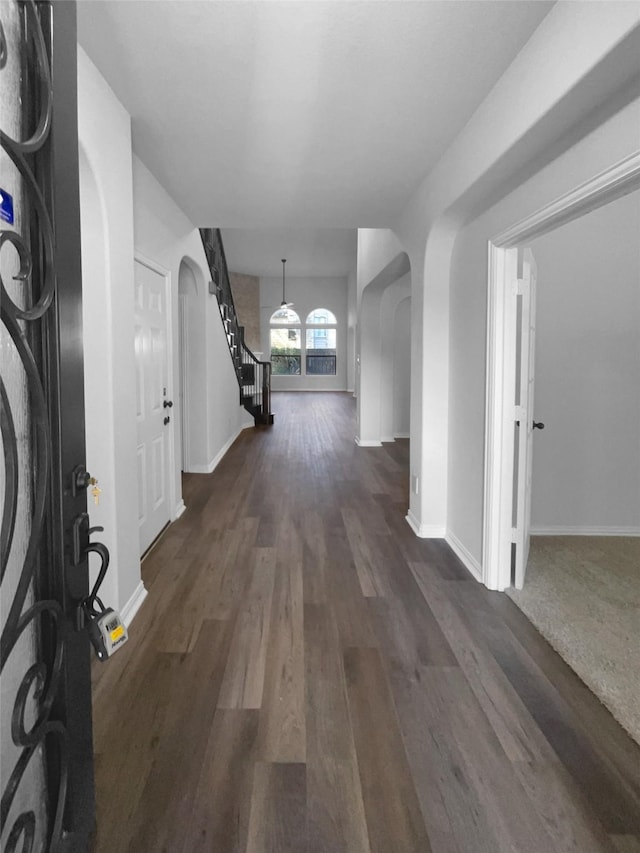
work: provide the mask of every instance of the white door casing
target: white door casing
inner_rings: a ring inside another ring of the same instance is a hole
[[[169,383],[169,299],[168,274],[136,256],[135,263],[135,299],[134,318],[136,365],[137,471],[139,490],[139,523],[140,551],[142,555],[169,521],[171,511],[170,490],[173,426],[172,409],[163,405],[171,401]]]
[[[515,585],[519,590],[523,587],[530,546],[532,470],[534,424],[535,337],[536,293],[536,265],[531,249],[525,249],[523,255],[522,276],[519,280],[519,290],[522,300],[520,346],[520,378],[519,387],[520,395],[518,415],[519,420],[517,469],[515,475],[517,485],[516,500],[514,540],[515,546]]]

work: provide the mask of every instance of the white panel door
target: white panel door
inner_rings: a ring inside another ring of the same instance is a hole
[[[516,510],[515,549],[515,586],[519,589],[523,588],[530,546],[532,469],[534,422],[535,333],[536,283],[537,269],[531,250],[526,249],[523,256],[521,333],[520,340],[520,422],[518,440]]]
[[[135,266],[135,341],[137,380],[137,471],[139,491],[139,520],[140,554],[146,550],[170,519],[168,487],[170,466],[169,462],[170,440],[172,430],[170,401],[168,397],[168,351],[167,282],[165,277],[136,259]]]

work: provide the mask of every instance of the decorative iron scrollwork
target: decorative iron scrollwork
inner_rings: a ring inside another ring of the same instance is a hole
[[[0,146],[18,171],[20,215],[13,230],[7,227],[0,234],[0,252],[10,245],[18,257],[18,269],[6,280],[0,267],[2,340],[18,369],[18,383],[26,387],[27,427],[19,437],[16,425],[18,418],[7,382],[0,381],[0,429],[4,460],[4,487],[2,497],[0,585],[11,598],[0,640],[0,668],[4,676],[10,662],[16,672],[18,650],[30,644],[37,650],[17,685],[11,713],[11,735],[17,756],[12,770],[6,767],[6,781],[0,804],[0,833],[5,840],[5,853],[33,851],[36,843],[53,850],[61,837],[67,790],[69,754],[68,735],[62,722],[51,717],[60,683],[68,623],[60,603],[49,597],[42,581],[50,554],[47,543],[47,516],[50,503],[51,436],[42,350],[50,310],[55,297],[55,245],[51,214],[46,199],[51,199],[52,189],[46,183],[53,100],[50,63],[45,36],[34,1],[14,3],[17,37],[12,37],[0,21],[0,71],[6,73],[14,50],[19,52],[21,65],[26,69],[15,95],[24,114],[16,127],[32,129],[23,140],[18,132],[0,129]],[[21,786],[34,761],[44,760],[56,768],[57,790],[48,790],[49,809],[43,813],[40,802],[28,807]],[[16,544],[16,526],[21,491],[29,496],[30,526],[19,549]],[[29,448],[29,466],[20,456]],[[48,825],[38,826],[41,814]]]

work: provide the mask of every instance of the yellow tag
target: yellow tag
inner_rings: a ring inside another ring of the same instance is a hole
[[[111,641],[114,642],[120,638],[124,633],[124,629],[122,625],[120,625],[110,633]]]

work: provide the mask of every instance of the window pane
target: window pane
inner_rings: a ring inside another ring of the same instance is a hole
[[[322,308],[318,308],[309,313],[306,321],[307,325],[326,324],[336,324],[336,318],[334,314],[327,309]]]
[[[300,329],[288,328],[271,328],[270,333],[272,371],[274,375],[299,375],[301,371],[301,336]]]
[[[306,374],[311,375],[336,375],[336,329],[329,329],[318,328],[306,330]]]
[[[284,324],[300,324],[300,319],[296,312],[287,307],[281,307],[272,314],[270,321],[271,323]]]

